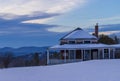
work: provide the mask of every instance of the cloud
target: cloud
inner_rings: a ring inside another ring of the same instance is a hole
[[[67,12],[73,9],[77,6],[83,6],[81,5],[85,4],[86,0],[28,0],[30,1],[22,0],[4,0],[0,0],[0,35],[5,35],[22,34],[30,34],[34,35],[32,34],[38,35],[36,34],[44,33],[44,35],[46,31],[47,35],[49,33],[57,33],[56,30],[59,30],[60,34],[62,32],[70,31],[72,27],[70,28],[64,26],[54,25],[48,25],[47,22],[48,22],[55,19],[56,16],[59,16],[66,12]],[[63,29],[64,27],[64,31]]]
[[[50,13],[38,12],[34,12],[32,13],[27,15],[23,15],[9,14],[1,13],[0,16],[0,18],[7,20],[15,20],[26,21],[30,20],[39,19],[49,18],[60,15],[61,14],[55,13]]]
[[[74,9],[75,7],[79,5],[80,6],[81,6],[86,3],[87,0],[26,0],[28,1],[24,0],[8,0],[10,1],[6,0],[2,1],[0,0],[0,13],[12,14],[19,15],[28,15],[34,12],[36,13],[38,12],[42,12],[43,14],[45,13],[49,13],[50,15],[50,13],[54,14],[58,13],[56,14],[62,14],[69,11],[70,10]],[[50,20],[53,20],[54,18],[55,17],[51,18],[43,20],[43,19],[41,20],[37,18],[36,20],[34,19],[33,21],[29,21],[27,22],[31,23],[29,22],[34,23],[32,22],[37,23],[42,23],[46,22]],[[9,19],[12,18],[10,17],[14,18],[12,15],[7,16],[4,18]],[[41,22],[38,22],[39,21]]]
[[[62,13],[66,12],[79,5],[83,6],[82,5],[87,1],[85,0],[63,0],[61,1],[55,0],[56,2],[54,3],[57,3],[53,6],[49,8],[47,12],[52,13],[61,12]]]
[[[114,17],[102,18],[94,19],[90,19],[89,22],[90,23],[92,24],[97,22],[104,25],[105,24],[116,24],[120,23],[120,16],[112,16]]]
[[[54,20],[53,16],[52,18],[48,18],[38,19],[25,21],[22,23],[33,23],[40,24],[44,24],[52,20],[53,18]]]
[[[49,33],[46,29],[50,27],[56,27],[59,25],[53,25],[43,24],[33,23],[29,23],[25,22],[25,21],[37,19],[44,19],[53,17],[59,15],[59,14],[50,13],[52,14],[45,13],[41,13],[41,12],[37,14],[36,12],[35,14],[33,13],[29,15],[22,15],[6,14],[0,14],[0,35],[17,35],[15,34],[24,35],[34,35],[32,34],[37,35],[42,35],[46,33],[48,34]]]
[[[49,13],[47,12],[51,13],[55,13],[59,12],[59,13],[68,11],[69,10],[76,6],[77,4],[81,4],[81,5],[85,3],[87,1],[85,0],[31,0],[27,1],[23,0],[11,0],[7,1],[9,0],[3,0],[5,1],[0,1],[1,2],[0,6],[1,4],[0,9],[0,13],[6,13],[19,14],[23,14],[21,15],[25,14],[23,15],[27,14],[37,11],[45,12]]]
[[[114,31],[111,31],[99,32],[99,34],[112,35],[110,34],[120,33],[120,30],[116,31],[118,30]]]
[[[55,27],[52,27],[46,29],[50,32],[53,32],[62,33],[71,31],[75,29],[77,27],[68,26],[64,26],[60,25],[62,26],[59,25]]]

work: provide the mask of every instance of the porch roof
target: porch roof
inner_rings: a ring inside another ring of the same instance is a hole
[[[115,48],[113,46],[104,44],[65,44],[63,45],[56,45],[49,48],[50,49],[91,49],[104,48]]]
[[[120,44],[116,44],[114,45],[110,45],[115,48],[120,48]]]

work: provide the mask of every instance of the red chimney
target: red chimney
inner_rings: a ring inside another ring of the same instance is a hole
[[[98,23],[96,23],[95,28],[95,36],[98,37],[98,26],[99,28]]]

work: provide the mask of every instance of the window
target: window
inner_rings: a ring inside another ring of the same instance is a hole
[[[69,44],[75,44],[75,41],[69,41]]]
[[[81,40],[77,40],[76,43],[79,44],[83,44],[83,41]]]
[[[84,41],[84,44],[90,44],[92,42],[88,41]]]
[[[84,60],[89,60],[90,58],[91,53],[90,50],[85,50],[84,53]]]
[[[67,40],[61,40],[60,45],[67,44]]]
[[[69,59],[75,59],[75,50],[70,50],[69,53]]]
[[[109,50],[108,49],[104,49],[104,58],[107,59],[109,58]]]
[[[108,49],[104,49],[104,53],[108,53],[110,51]]]

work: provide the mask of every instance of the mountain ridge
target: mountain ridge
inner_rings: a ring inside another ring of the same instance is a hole
[[[14,54],[16,56],[29,54],[36,53],[36,52],[39,53],[44,54],[49,46],[38,47],[36,46],[27,46],[23,47],[16,48],[10,47],[6,47],[0,48],[0,55],[2,55],[9,52]]]

